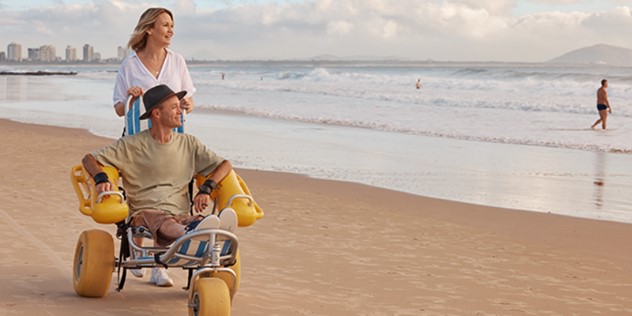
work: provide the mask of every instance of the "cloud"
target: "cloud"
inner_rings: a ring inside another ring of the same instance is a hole
[[[626,45],[628,38],[626,32],[632,25],[632,15],[629,7],[623,6],[596,12],[565,12],[551,11],[519,16],[513,15],[517,0],[362,0],[248,1],[228,0],[209,2],[180,0],[155,2],[151,6],[164,6],[171,9],[175,16],[175,35],[172,48],[186,56],[204,57],[197,52],[205,52],[206,56],[227,59],[256,58],[270,59],[293,58],[308,58],[320,54],[398,56],[418,59],[459,60],[543,61],[577,48],[598,43]],[[90,42],[105,57],[116,56],[116,46],[125,45],[141,13],[151,5],[128,0],[96,0],[90,4],[58,5],[21,11],[9,11],[0,7],[0,32],[10,36],[3,36],[3,40],[22,42],[24,47],[38,47],[45,44],[56,44],[58,52],[67,45],[78,47]],[[564,3],[564,0],[551,0],[547,2]]]
[[[531,2],[536,3],[554,5],[565,5],[579,3],[582,1],[580,0],[531,0]]]
[[[354,26],[352,23],[345,20],[339,20],[337,21],[332,21],[327,24],[327,34],[334,35],[341,35],[348,34],[353,30]]]
[[[36,47],[49,44],[55,45],[58,53],[68,45],[78,48],[88,43],[95,47],[95,51],[100,52],[106,57],[116,56],[116,46],[124,45],[140,13],[134,12],[134,6],[122,1],[100,1],[95,3],[85,4],[65,4],[20,11],[8,11],[0,12],[0,32],[11,42],[17,42],[22,44],[23,48]]]

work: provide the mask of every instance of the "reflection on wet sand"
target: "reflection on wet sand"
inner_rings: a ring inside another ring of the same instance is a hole
[[[595,169],[594,173],[595,175],[595,179],[593,182],[595,190],[594,193],[595,200],[595,204],[598,209],[602,209],[603,205],[604,186],[606,181],[606,177],[605,172],[606,169],[605,164],[605,154],[602,152],[595,152]]]
[[[27,80],[29,79],[24,76],[0,76],[0,90],[6,92],[0,95],[0,100],[15,101],[21,101],[26,100],[27,96]]]

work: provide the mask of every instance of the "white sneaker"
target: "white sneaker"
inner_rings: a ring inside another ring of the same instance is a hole
[[[128,271],[134,276],[138,278],[140,278],[144,277],[145,273],[145,270],[143,269],[129,269]]]
[[[162,268],[154,268],[153,267],[151,276],[149,282],[158,286],[165,287],[169,287],[173,286],[173,281],[168,275],[166,269]]]
[[[215,229],[219,228],[220,223],[219,218],[215,215],[211,215],[204,217],[201,219],[196,220],[188,224],[185,228],[186,232],[189,233],[193,232],[197,230],[210,229]]]
[[[219,228],[223,230],[226,230],[235,233],[236,230],[238,226],[238,218],[236,212],[231,208],[224,208],[219,214],[220,224]]]

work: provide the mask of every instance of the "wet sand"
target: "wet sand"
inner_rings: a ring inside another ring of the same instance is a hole
[[[466,204],[417,196],[350,183],[312,179],[298,175],[248,170],[239,170],[267,215],[251,227],[239,229],[242,260],[242,283],[233,303],[233,315],[626,315],[632,313],[632,284],[632,225]],[[0,237],[5,243],[0,249],[0,315],[186,315],[185,273],[175,269],[169,270],[177,286],[159,289],[144,280],[129,278],[124,290],[118,294],[113,287],[104,299],[79,298],[72,289],[71,273],[75,244],[82,230],[97,228],[113,232],[115,227],[95,223],[77,211],[78,205],[69,181],[69,171],[86,153],[113,141],[92,135],[82,130],[24,124],[0,120],[0,130],[3,134],[0,180]]]

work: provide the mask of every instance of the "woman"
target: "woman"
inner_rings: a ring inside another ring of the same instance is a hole
[[[174,25],[172,12],[164,8],[149,8],[141,16],[127,45],[135,52],[123,61],[117,75],[113,98],[115,110],[119,116],[123,116],[125,112],[124,107],[129,96],[139,97],[146,90],[159,84],[165,84],[174,91],[187,90],[187,96],[181,100],[180,107],[188,113],[192,111],[194,107],[193,95],[196,89],[193,85],[185,60],[182,56],[168,49],[174,34]]]
[[[123,61],[117,75],[113,97],[115,111],[120,117],[125,114],[125,104],[129,96],[138,97],[151,88],[160,84],[164,84],[175,91],[187,91],[187,95],[180,100],[180,106],[186,113],[193,111],[194,103],[192,96],[196,90],[193,84],[184,57],[168,49],[174,34],[174,25],[172,12],[164,8],[149,8],[142,14],[127,45],[135,52]],[[160,286],[172,286],[173,282],[164,268],[153,268],[150,282]],[[143,277],[145,270],[129,270],[135,277]],[[142,238],[135,238],[135,242],[140,246],[143,242]]]

